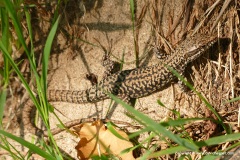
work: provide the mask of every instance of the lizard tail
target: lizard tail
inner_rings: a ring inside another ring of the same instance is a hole
[[[49,90],[48,93],[48,99],[50,102],[54,102],[58,101],[62,102],[77,103],[77,104],[86,103],[90,102],[89,98],[88,93],[87,91],[78,91],[62,90]]]
[[[39,136],[41,136],[42,135],[44,131],[36,126],[34,122],[34,118],[36,114],[36,109],[32,101],[30,100],[32,99],[28,99],[24,105],[22,112],[21,125],[23,129],[23,130],[36,135]]]

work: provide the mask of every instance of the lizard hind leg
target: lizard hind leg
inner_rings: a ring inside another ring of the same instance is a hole
[[[136,100],[135,98],[130,98],[130,97],[126,95],[127,96],[119,96],[119,98],[127,104],[133,107],[135,106]],[[130,117],[133,117],[133,115],[129,112],[126,110],[124,110],[124,114],[125,114]]]
[[[115,101],[111,106],[111,107],[108,112],[106,116],[106,119],[111,119],[112,115],[113,115],[115,110],[118,105],[117,101],[116,103]],[[132,103],[132,99],[128,96],[118,96],[118,98],[119,98],[123,101],[129,105],[134,106],[135,100],[134,103]],[[130,113],[128,113],[125,109],[123,113],[127,115],[130,115]]]
[[[187,86],[182,80],[178,79],[178,86],[182,92],[184,92],[188,93],[189,89],[190,90]],[[188,78],[186,77],[185,76],[182,72],[180,75],[184,78],[185,81],[188,81]]]

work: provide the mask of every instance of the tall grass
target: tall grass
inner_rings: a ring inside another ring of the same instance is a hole
[[[9,80],[10,70],[12,70],[16,73],[29,94],[29,95],[37,109],[47,129],[49,138],[50,145],[44,144],[51,148],[45,148],[46,150],[40,148],[22,139],[4,131],[1,124],[0,137],[2,141],[1,147],[6,150],[10,153],[12,157],[16,157],[22,159],[24,159],[22,155],[8,142],[6,137],[14,140],[18,142],[22,145],[26,147],[31,151],[34,152],[47,159],[63,159],[63,158],[53,137],[50,131],[49,120],[49,111],[53,112],[53,108],[49,105],[48,105],[46,93],[47,87],[47,79],[46,81],[48,62],[52,43],[56,33],[59,21],[59,16],[53,24],[48,36],[44,49],[42,65],[42,76],[39,76],[34,56],[34,51],[32,30],[31,23],[31,17],[27,8],[25,7],[21,7],[21,4],[14,4],[10,1],[5,0],[1,9],[1,17],[2,37],[0,43],[0,48],[3,54],[4,58],[4,67],[3,71],[4,75],[3,79],[4,81],[3,90],[1,91],[0,102],[0,119],[2,123],[2,121],[4,106],[6,99],[6,88]],[[12,23],[14,27],[14,31],[17,35],[18,39],[18,42],[24,50],[28,58],[32,75],[34,77],[37,88],[37,93],[39,96],[39,100],[35,97],[32,90],[20,71],[17,64],[14,61],[11,56],[12,52],[10,44],[10,38],[9,23]],[[18,15],[21,10],[20,14],[24,14],[26,18],[28,32],[30,39],[30,49],[28,48],[23,35],[22,27],[20,23],[20,20]],[[19,8],[18,13],[16,12],[16,8]]]
[[[197,118],[183,119],[171,120],[166,122],[158,123],[142,113],[136,110],[131,106],[119,99],[115,96],[111,94],[108,95],[115,101],[125,108],[128,112],[132,114],[132,118],[136,120],[140,124],[144,126],[142,129],[135,133],[130,134],[129,137],[130,138],[138,137],[140,134],[147,133],[154,133],[154,137],[158,139],[164,140],[165,142],[169,141],[166,139],[169,139],[177,144],[173,146],[169,144],[169,148],[164,150],[158,151],[157,152],[153,150],[152,151],[148,150],[140,159],[156,158],[160,156],[172,154],[182,154],[182,158],[189,155],[183,153],[193,153],[202,154],[204,159],[215,159],[234,147],[229,147],[224,150],[220,150],[214,153],[205,153],[200,150],[203,147],[209,147],[214,145],[218,145],[224,143],[239,140],[240,138],[240,133],[232,133],[224,135],[213,137],[206,140],[199,141],[195,141],[190,138],[186,136],[182,137],[184,135],[175,134],[168,130],[169,127],[180,127],[185,124],[196,121],[203,120],[210,120],[216,123],[223,125],[222,120],[217,120],[206,118]],[[151,141],[151,139],[147,139],[137,146],[134,147],[134,148],[143,146],[144,143]],[[232,146],[239,146],[239,143],[237,143]]]

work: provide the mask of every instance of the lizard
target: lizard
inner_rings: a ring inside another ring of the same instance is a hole
[[[120,71],[108,76],[102,80],[98,83],[87,89],[83,91],[65,90],[49,90],[47,95],[50,102],[57,101],[75,103],[79,104],[84,103],[92,103],[100,101],[109,98],[108,93],[121,97],[138,98],[147,96],[153,93],[158,91],[177,78],[166,66],[166,65],[172,68],[181,74],[184,74],[185,69],[188,64],[196,59],[217,42],[216,36],[212,36],[197,34],[183,41],[176,49],[166,60],[164,63],[160,63],[155,65],[138,68],[127,70]]]
[[[187,38],[179,44],[175,51],[168,56],[164,61],[155,65],[138,68],[127,70],[119,71],[105,77],[98,83],[87,89],[82,91],[72,90],[48,90],[47,97],[49,102],[56,102],[54,101],[67,102],[80,104],[85,103],[93,103],[109,98],[108,93],[115,95],[122,98],[126,97],[129,98],[138,98],[147,96],[160,90],[178,78],[166,67],[166,65],[172,68],[181,74],[184,74],[185,69],[188,64],[193,61],[199,57],[212,46],[216,43],[218,39],[217,36],[211,36],[204,34],[197,34]],[[43,133],[34,126],[30,119],[31,115],[31,105],[26,105],[29,106],[24,108],[22,122],[26,129],[29,131],[37,133]]]

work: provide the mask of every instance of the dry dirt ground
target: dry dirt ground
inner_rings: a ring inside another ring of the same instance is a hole
[[[86,79],[86,74],[94,73],[100,81],[104,74],[104,67],[100,64],[104,54],[109,53],[112,60],[120,61],[124,55],[123,69],[129,69],[136,68],[136,59],[135,52],[139,57],[139,67],[159,63],[153,52],[153,46],[157,45],[168,54],[172,51],[161,37],[165,37],[167,41],[174,49],[179,41],[183,40],[194,31],[210,34],[211,29],[215,35],[218,32],[220,37],[226,37],[231,39],[231,44],[224,44],[221,48],[221,52],[216,52],[216,49],[212,49],[187,68],[186,75],[189,80],[194,86],[222,116],[225,122],[236,126],[238,110],[240,106],[238,102],[224,104],[225,101],[240,95],[240,81],[239,64],[240,60],[239,51],[239,20],[240,12],[236,2],[232,1],[228,4],[225,4],[229,1],[216,1],[212,0],[208,1],[197,0],[193,1],[184,0],[140,1],[135,1],[135,31],[133,34],[132,19],[129,1],[125,0],[93,0],[89,1],[83,0],[76,1],[70,0],[60,6],[60,10],[61,18],[58,30],[52,49],[49,67],[49,72],[48,81],[49,89],[59,89],[82,90],[92,86],[90,81]],[[137,99],[135,108],[157,121],[163,121],[169,118],[177,118],[171,110],[174,109],[178,111],[181,117],[213,117],[213,115],[193,91],[183,92],[175,83],[162,90],[149,96]],[[56,112],[63,122],[81,118],[107,118],[135,124],[133,120],[126,116],[124,110],[120,105],[112,107],[111,100],[105,100],[94,104],[75,104],[59,102],[50,103],[56,108]],[[36,8],[31,9],[35,51],[37,57],[39,62],[41,61],[41,56],[50,27],[56,4],[53,2],[46,5],[39,1]],[[19,126],[16,111],[20,112],[19,106],[26,98],[25,90],[22,86],[17,77],[13,75],[5,111],[5,123],[8,127],[7,130],[17,135],[23,132]],[[186,127],[194,139],[205,139],[221,133],[222,129],[207,122],[203,122],[198,124],[193,124]],[[62,132],[55,137],[60,148],[70,155],[76,158],[76,153],[75,148],[78,139],[66,132]],[[27,79],[31,79],[28,73],[29,72],[27,59],[20,66]],[[58,122],[53,116],[50,120],[51,126],[55,127]],[[157,102],[159,99],[167,108],[161,107]],[[23,53],[16,61],[27,58]],[[211,6],[213,10],[209,14],[205,14]],[[26,133],[25,138],[31,136],[25,131]],[[239,132],[235,126],[234,131]],[[21,25],[25,25],[24,21]]]

